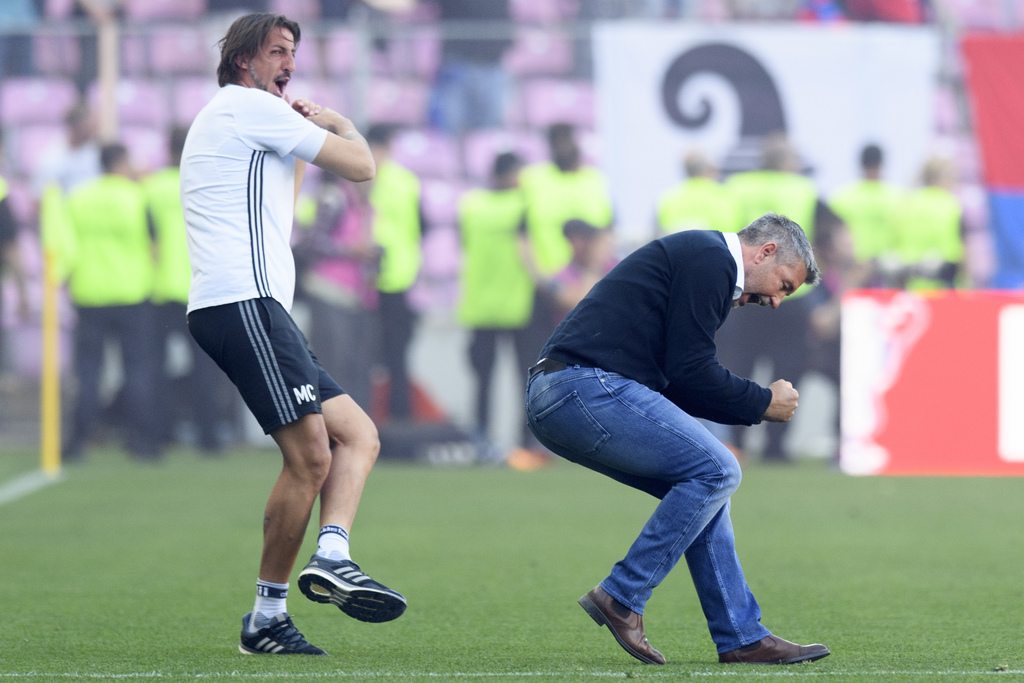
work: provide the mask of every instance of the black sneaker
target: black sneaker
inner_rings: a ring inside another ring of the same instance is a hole
[[[355,562],[348,560],[336,561],[314,554],[309,562],[299,575],[298,580],[299,589],[310,600],[321,603],[332,603],[349,616],[361,621],[374,623],[390,621],[402,615],[407,606],[406,599],[400,594],[375,581],[363,573]]]
[[[294,626],[288,613],[279,614],[272,618],[270,624],[252,633],[248,630],[249,622],[253,616],[251,612],[244,615],[239,649],[242,654],[275,654],[288,655],[295,654],[318,655],[327,655],[328,653],[308,643],[300,632]]]

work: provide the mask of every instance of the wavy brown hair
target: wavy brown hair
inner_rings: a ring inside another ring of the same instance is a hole
[[[225,36],[218,43],[221,50],[221,59],[217,69],[218,82],[220,87],[238,82],[240,75],[240,69],[236,63],[239,58],[249,59],[256,55],[263,46],[271,32],[278,27],[287,29],[292,33],[295,45],[298,45],[300,38],[300,29],[297,23],[280,14],[263,12],[245,15],[233,22]]]

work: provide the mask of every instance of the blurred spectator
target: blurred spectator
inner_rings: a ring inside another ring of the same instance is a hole
[[[549,127],[547,136],[551,160],[526,166],[520,174],[520,183],[526,204],[526,227],[531,246],[529,264],[538,280],[547,280],[568,265],[572,258],[572,247],[563,232],[564,223],[577,218],[601,229],[610,229],[613,221],[613,209],[607,179],[597,168],[584,164],[574,129],[570,124],[558,123]],[[535,301],[530,328],[531,344],[538,353],[554,329],[554,302],[539,288]]]
[[[180,200],[179,167],[187,129],[177,128],[172,131],[169,142],[169,166],[144,178],[142,183],[155,236],[156,256],[151,299],[154,305],[156,372],[154,392],[163,399],[160,410],[155,412],[157,434],[162,443],[171,443],[175,437],[175,428],[180,420],[189,420],[195,429],[196,443],[204,454],[215,454],[223,448],[218,429],[222,412],[220,397],[229,395],[227,380],[210,357],[198,346],[187,329],[186,310],[191,277],[191,270],[188,256],[183,211]],[[174,337],[188,350],[189,367],[184,373],[172,367],[171,343]]]
[[[762,21],[783,20],[790,20],[796,17],[801,4],[801,0],[726,0],[730,13],[731,18],[742,20],[758,20]]]
[[[91,85],[98,77],[98,28],[106,22],[115,21],[121,17],[126,0],[74,0],[72,17],[79,20],[87,19],[91,27],[79,35],[80,66],[73,79],[81,97],[85,98]]]
[[[123,394],[126,411],[127,447],[136,460],[153,460],[160,456],[154,416],[154,387],[156,356],[153,346],[153,310],[150,300],[154,271],[152,234],[148,220],[145,196],[141,186],[133,180],[126,147],[112,143],[101,150],[102,176],[74,190],[68,200],[69,238],[73,243],[68,290],[77,313],[74,344],[74,367],[78,389],[69,435],[65,442],[64,458],[67,463],[80,460],[100,418],[100,381],[106,340],[112,339],[118,342],[123,362]]]
[[[906,288],[913,290],[952,288],[963,271],[965,248],[961,205],[952,191],[956,182],[956,169],[950,160],[932,157],[925,164],[921,173],[922,187],[908,195],[901,204],[895,220],[896,230],[896,251],[904,271]]]
[[[760,306],[745,306],[731,313],[717,335],[719,355],[723,365],[739,376],[750,378],[758,361],[770,362],[772,376],[789,378],[796,385],[804,372],[807,353],[810,304],[804,297],[809,291],[809,287],[802,287],[786,299],[776,311]],[[733,194],[739,210],[740,228],[765,213],[774,212],[785,216],[796,222],[812,240],[815,233],[815,213],[819,201],[815,183],[799,173],[800,157],[783,135],[771,135],[763,141],[761,169],[734,174],[726,180],[726,187]],[[783,442],[789,423],[769,423],[767,427],[767,440],[762,457],[768,462],[783,462],[788,459]],[[741,432],[736,428],[734,437],[739,444]]]
[[[694,150],[686,155],[683,165],[686,179],[661,195],[657,208],[657,224],[662,235],[689,229],[717,230],[724,232],[736,232],[742,227],[739,223],[734,199],[718,181],[719,169],[701,152]]]
[[[64,118],[66,133],[66,140],[46,151],[37,169],[33,184],[36,195],[40,196],[49,184],[56,183],[64,194],[84,183],[94,179],[101,174],[99,145],[96,138],[96,121],[92,112],[84,102],[80,102],[69,109]]]
[[[874,21],[904,23],[921,23],[925,20],[924,3],[920,0],[845,0],[845,11],[848,18],[855,21]]]
[[[358,183],[342,180],[323,172],[315,194],[315,209],[311,225],[300,232],[300,240],[295,249],[296,257],[301,263],[300,286],[311,308],[310,344],[322,365],[341,385],[357,404],[367,412],[371,409],[372,388],[371,371],[374,361],[374,324],[378,299],[376,283],[380,265],[381,249],[373,241],[374,210],[370,202],[372,181]]]
[[[394,130],[391,126],[377,124],[368,130],[366,137],[377,166],[377,172],[369,197],[374,213],[372,233],[375,241],[382,251],[377,287],[379,294],[378,318],[380,325],[382,359],[390,377],[389,412],[391,418],[404,420],[412,417],[411,387],[408,372],[408,350],[414,333],[415,315],[408,299],[408,291],[416,281],[422,261],[421,242],[426,222],[422,214],[420,181],[413,173],[396,162],[391,156],[391,146]]]
[[[850,231],[858,262],[873,262],[884,271],[886,266],[895,262],[895,219],[902,197],[902,191],[895,186],[882,181],[883,153],[879,145],[869,144],[863,148],[860,158],[862,178],[837,190],[829,200],[830,208],[838,214]]]
[[[500,127],[504,124],[505,103],[510,79],[502,64],[502,57],[511,44],[510,37],[491,36],[492,31],[509,30],[509,0],[438,0],[442,31],[452,32],[443,39],[441,63],[431,96],[430,109],[431,123],[447,133],[458,134],[474,129]],[[487,22],[487,29],[471,24],[467,22]],[[484,37],[467,37],[482,32]]]
[[[809,334],[809,349],[807,370],[816,371],[829,379],[838,390],[840,382],[841,318],[841,300],[844,293],[851,289],[875,285],[875,273],[872,264],[858,259],[852,234],[840,216],[824,204],[819,204],[815,218],[816,230],[814,248],[816,260],[822,271],[822,280],[806,297],[811,307]],[[837,406],[833,418],[833,432],[837,439],[841,436],[840,413]]]
[[[32,34],[39,19],[40,11],[37,0],[4,0],[0,5],[0,78],[27,76],[33,75],[34,70]]]
[[[494,161],[491,189],[470,189],[459,200],[459,219],[462,247],[461,293],[458,309],[458,321],[472,332],[468,358],[477,380],[475,398],[476,435],[488,460],[487,438],[491,421],[490,398],[497,349],[500,340],[508,339],[514,348],[520,376],[525,377],[527,370],[535,361],[536,349],[529,344],[528,329],[534,298],[534,283],[525,261],[528,246],[524,232],[525,205],[517,183],[522,161],[514,153],[501,153]],[[531,437],[522,414],[518,421],[522,435],[518,446],[525,446]]]
[[[552,277],[547,286],[548,292],[554,304],[554,321],[556,325],[580,302],[597,282],[613,268],[615,261],[611,231],[600,229],[582,220],[573,219],[566,222],[563,228],[563,233],[572,247],[572,257],[570,263]]]
[[[832,22],[841,21],[845,19],[841,3],[836,0],[802,0],[797,12],[797,18],[802,21],[825,22]]]

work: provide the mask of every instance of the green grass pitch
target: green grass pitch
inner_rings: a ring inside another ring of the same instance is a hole
[[[251,608],[261,540],[262,508],[280,465],[279,454],[255,450],[208,461],[188,452],[172,452],[161,466],[137,466],[119,452],[94,452],[86,464],[66,469],[63,481],[0,506],[0,681],[242,678],[258,680],[352,679],[593,680],[608,678],[785,679],[893,681],[1024,679],[1024,481],[1019,479],[849,478],[816,461],[788,467],[749,464],[732,507],[738,550],[767,627],[789,640],[826,643],[834,654],[820,662],[790,667],[719,666],[684,563],[655,591],[645,617],[649,639],[669,660],[665,667],[644,666],[627,655],[575,603],[625,553],[656,501],[566,462],[530,474],[497,468],[434,469],[382,461],[370,478],[352,536],[353,554],[367,573],[406,594],[410,607],[399,621],[366,625],[304,598],[295,587],[295,576],[316,545],[313,521],[295,571],[288,606],[300,630],[332,657],[242,656],[237,650],[241,616]],[[35,467],[34,453],[0,452],[0,485]]]

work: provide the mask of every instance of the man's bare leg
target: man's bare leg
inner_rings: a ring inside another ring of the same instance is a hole
[[[349,395],[340,395],[322,403],[323,415],[331,445],[332,459],[330,470],[320,492],[320,525],[339,525],[350,532],[366,481],[376,461],[380,447],[376,426],[369,417]]]
[[[379,622],[395,619],[404,612],[407,604],[403,596],[367,576],[348,556],[347,535],[354,520],[366,480],[376,460],[380,446],[376,427],[363,410],[346,394],[324,401],[322,408],[333,456],[329,472],[320,491],[320,517],[322,534],[318,545],[328,549],[328,539],[334,538],[335,550],[319,550],[299,575],[298,586],[305,596],[313,601],[334,604],[346,614],[362,621]],[[338,547],[344,548],[344,553],[337,552]]]
[[[260,579],[283,584],[287,583],[304,537],[314,502],[329,474],[332,458],[324,419],[320,414],[309,414],[274,431],[272,436],[280,447],[283,457],[283,468],[272,490],[265,510],[264,527],[264,541],[260,569]]]

